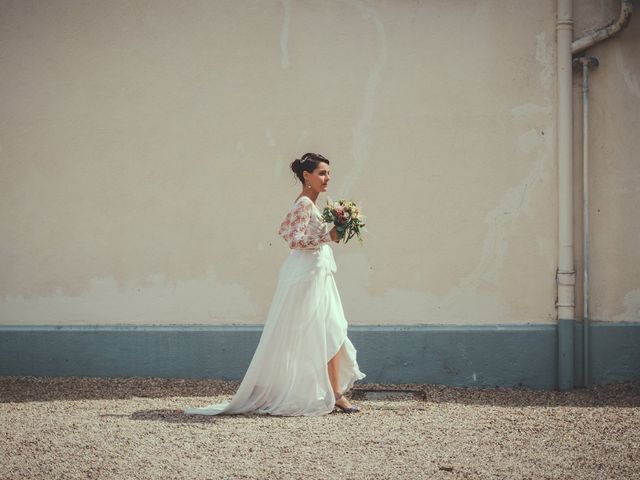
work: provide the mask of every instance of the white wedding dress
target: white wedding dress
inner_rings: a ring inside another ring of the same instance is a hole
[[[246,373],[237,391],[230,402],[209,405],[205,407],[183,409],[184,413],[206,415],[231,414],[263,414],[287,416],[313,416],[331,413],[334,409],[335,399],[326,364],[338,352],[340,356],[339,383],[341,393],[347,392],[355,382],[367,376],[359,370],[356,358],[356,350],[347,336],[347,324],[333,274],[337,270],[330,244],[329,226],[323,222],[322,215],[312,200],[303,195],[295,203],[280,226],[278,233],[288,244],[291,249],[280,270],[276,288],[259,343]]]

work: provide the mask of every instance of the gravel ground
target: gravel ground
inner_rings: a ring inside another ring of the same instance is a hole
[[[499,388],[461,388],[427,385],[389,385],[357,384],[347,396],[364,410],[355,414],[334,413],[319,417],[281,417],[257,415],[205,417],[180,414],[180,408],[229,400],[240,383],[210,380],[141,378],[0,377],[0,479],[400,479],[526,478],[533,479],[640,479],[640,383],[617,384],[565,392]],[[396,390],[413,389],[420,393],[394,399],[381,398],[366,391],[375,388]]]

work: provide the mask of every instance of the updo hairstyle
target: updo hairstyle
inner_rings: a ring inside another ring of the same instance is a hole
[[[313,153],[305,153],[300,159],[296,159],[291,163],[290,167],[293,172],[303,185],[303,187],[305,183],[303,174],[304,170],[310,173],[314,171],[320,162],[323,162],[329,165],[330,161],[323,156],[319,154]]]

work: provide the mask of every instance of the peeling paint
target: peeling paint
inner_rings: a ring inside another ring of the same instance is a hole
[[[281,58],[281,64],[283,69],[289,69],[289,54],[288,50],[289,32],[289,27],[291,19],[291,13],[292,7],[291,0],[281,0],[284,10],[284,15],[282,28],[280,40]]]
[[[507,190],[496,207],[486,214],[485,223],[489,226],[487,234],[484,239],[481,259],[474,271],[461,281],[459,287],[461,289],[474,290],[483,280],[495,284],[498,280],[498,274],[502,267],[508,244],[507,240],[509,223],[526,209],[532,188],[541,180],[550,154],[545,150],[541,150],[538,154],[533,167],[529,174],[518,184]],[[525,136],[524,146],[531,148],[529,136]],[[457,293],[453,292],[447,298],[447,302],[452,302]]]
[[[620,45],[616,45],[615,50],[616,67],[621,74],[628,89],[630,93],[639,98],[640,98],[640,82],[636,74],[631,71],[626,67]]]
[[[347,316],[352,312],[359,312],[366,317],[359,319],[349,318],[349,323],[376,324],[436,324],[467,323],[472,317],[474,323],[495,323],[496,319],[504,317],[505,307],[494,292],[479,292],[457,289],[449,299],[444,299],[429,292],[396,288],[389,288],[381,295],[370,295],[367,290],[372,275],[376,275],[368,267],[368,262],[363,253],[351,252],[337,252],[336,256],[339,270],[347,272],[348,277],[349,293],[342,298]],[[342,292],[340,274],[338,273],[337,281],[339,288]]]
[[[309,132],[305,130],[303,130],[298,136],[298,137],[297,141],[298,145],[302,145],[307,139],[309,136]]]
[[[274,188],[279,185],[284,173],[285,167],[288,171],[288,163],[281,154],[278,154],[274,163],[274,168],[272,180]]]
[[[640,174],[636,173],[628,173],[627,175],[613,178],[612,182],[615,186],[615,190],[620,194],[625,194],[636,193],[640,192]]]
[[[419,236],[443,224],[460,228],[433,233],[439,244],[412,242],[409,250],[382,226],[394,224],[390,216],[381,219],[363,250],[335,248],[347,296],[358,323],[465,322],[493,323],[498,319],[546,321],[552,322],[554,277],[540,277],[553,269],[556,253],[555,70],[553,7],[546,3],[506,44],[504,54],[477,70],[478,52],[458,47],[471,38],[482,47],[496,35],[484,25],[513,20],[513,11],[483,9],[490,14],[455,37],[459,57],[437,57],[459,15],[423,4],[342,0],[328,3],[280,1],[270,4],[255,21],[225,22],[214,30],[201,21],[185,27],[183,42],[169,42],[147,30],[140,31],[126,13],[105,23],[86,10],[42,18],[42,28],[65,37],[70,25],[86,25],[91,45],[110,44],[93,69],[77,70],[96,53],[82,43],[60,51],[60,61],[83,74],[75,80],[97,88],[78,91],[62,71],[51,73],[42,36],[16,34],[33,20],[16,10],[15,32],[5,50],[11,76],[5,84],[16,119],[0,148],[7,158],[3,193],[4,289],[26,295],[3,302],[2,321],[85,322],[208,320],[208,309],[221,323],[250,320],[250,289],[229,257],[216,266],[220,280],[191,283],[187,265],[170,262],[155,267],[168,273],[153,287],[116,289],[116,283],[149,270],[149,265],[133,255],[150,238],[167,233],[148,253],[155,255],[169,244],[210,252],[220,238],[218,226],[208,220],[207,208],[218,214],[235,183],[242,161],[259,162],[260,186],[266,192],[289,191],[294,180],[288,167],[291,147],[305,148],[332,142],[332,151],[353,156],[336,178],[336,193],[379,192],[384,199],[424,200],[428,183],[413,173],[453,153],[430,178],[462,201],[450,207],[446,195],[429,197],[443,202],[421,210],[423,223],[414,230]],[[637,294],[627,292],[637,287],[633,242],[638,229],[632,207],[640,190],[640,175],[632,168],[637,141],[634,130],[640,86],[640,73],[633,49],[638,33],[630,28],[601,51],[608,54],[593,81],[608,87],[606,103],[593,102],[594,139],[594,248],[599,244],[593,302],[598,318],[630,320],[639,316]],[[308,77],[292,60],[312,62],[318,51],[349,80],[339,84],[341,108],[315,124],[313,112],[326,97],[310,98],[309,108],[301,105]],[[243,18],[256,7],[240,3],[232,7],[210,2],[205,18]],[[330,22],[335,41],[319,51],[313,38],[295,34],[312,28],[319,19]],[[270,256],[269,238],[250,238],[255,226],[242,223],[240,233],[253,257]],[[457,93],[477,92],[477,79],[492,83],[507,79],[504,92],[489,88],[470,105],[455,101]],[[536,291],[525,300],[518,299],[523,283],[516,285],[520,260],[535,275]],[[398,255],[398,265],[389,265],[385,279],[375,254]],[[454,249],[436,250],[455,234],[457,247],[466,248],[463,262]],[[180,92],[191,79],[204,86],[164,100],[163,91]],[[47,92],[53,82],[62,93],[73,102],[52,101]],[[163,8],[153,14],[169,25],[175,12]],[[210,49],[210,45],[224,45],[230,37],[244,40],[233,48]],[[175,298],[173,278],[182,278],[183,297]],[[478,197],[468,182],[477,180],[487,186]],[[459,205],[471,201],[483,208],[466,213]],[[86,96],[98,93],[95,106],[85,112]],[[407,46],[418,44],[430,47],[406,56]],[[377,172],[399,158],[403,168]],[[65,287],[55,294],[41,290],[57,283]],[[384,123],[388,127],[379,143],[373,136]],[[371,168],[371,184],[361,183],[366,169]],[[268,295],[254,299],[264,311]],[[467,176],[466,162],[481,174]],[[113,278],[87,279],[111,271]],[[481,77],[464,77],[467,71],[481,72]],[[153,122],[140,125],[140,113]],[[529,254],[545,265],[531,265]],[[174,123],[159,120],[175,113]],[[344,39],[357,39],[346,50]],[[458,164],[455,154],[468,154]],[[47,297],[27,296],[30,290]],[[457,80],[447,89],[448,76]]]
[[[265,133],[265,137],[270,147],[275,147],[277,144],[274,138],[270,129],[266,129]]]
[[[551,139],[529,130],[523,133],[517,140],[518,147],[535,156],[535,161],[529,173],[517,184],[507,190],[496,206],[486,214],[485,221],[487,227],[480,259],[476,267],[445,295],[437,296],[429,292],[392,288],[386,290],[382,296],[372,296],[367,292],[370,276],[374,274],[369,268],[363,254],[338,252],[338,263],[349,272],[349,280],[353,293],[343,301],[349,310],[353,301],[355,311],[362,311],[362,305],[367,305],[368,318],[363,319],[364,323],[388,323],[391,318],[397,323],[465,323],[472,319],[476,323],[493,323],[504,317],[507,309],[501,292],[483,288],[487,284],[497,284],[507,251],[509,232],[514,219],[527,210],[532,192],[542,179],[552,152]],[[353,285],[362,285],[355,289]]]
[[[375,92],[380,79],[380,75],[387,59],[387,41],[384,27],[374,7],[365,7],[364,3],[345,0],[347,4],[354,6],[363,12],[363,19],[372,21],[375,27],[378,39],[379,52],[368,78],[364,92],[364,106],[361,116],[353,129],[353,141],[351,149],[353,160],[353,168],[349,173],[344,175],[344,179],[340,190],[343,197],[349,197],[353,186],[364,170],[364,165],[369,155],[368,147],[369,141],[369,130],[375,107]]]
[[[540,114],[545,115],[549,115],[551,112],[551,106],[543,106],[531,103],[527,103],[512,108],[511,112],[512,116],[526,116]]]
[[[640,289],[635,289],[625,294],[623,301],[624,309],[622,313],[615,315],[612,318],[613,321],[640,321]]]
[[[20,295],[9,294],[0,305],[4,324],[186,324],[208,324],[212,322],[247,323],[256,323],[256,316],[261,311],[253,302],[248,291],[241,285],[223,283],[216,275],[212,267],[208,269],[207,276],[186,281],[174,281],[162,274],[148,276],[149,287],[124,287],[112,277],[92,278],[87,292],[79,296],[64,296],[59,288],[54,295],[46,296],[31,295],[27,298]]]
[[[518,136],[517,143],[518,149],[524,153],[529,153],[537,147],[543,143],[540,133],[534,129],[530,129],[530,130]]]
[[[541,32],[536,35],[536,48],[535,59],[541,64],[542,68],[540,72],[540,82],[545,90],[549,90],[552,86],[554,66],[552,50],[547,41],[545,32]]]

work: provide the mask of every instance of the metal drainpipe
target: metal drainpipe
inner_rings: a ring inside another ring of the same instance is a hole
[[[631,0],[622,0],[620,12],[618,19],[606,26],[588,33],[572,42],[572,53],[574,56],[590,47],[611,37],[627,26],[630,20],[633,8]]]
[[[573,340],[575,309],[574,299],[575,291],[575,282],[573,238],[573,185],[572,162],[573,153],[572,136],[572,60],[571,45],[573,39],[572,0],[558,0],[556,29],[557,33],[557,84],[558,106],[557,110],[558,184],[558,259],[557,282],[558,340],[558,387],[561,391],[572,390],[574,383],[573,373],[574,369],[574,344]]]
[[[582,88],[583,112],[582,126],[583,140],[583,252],[583,383],[586,388],[590,385],[590,357],[589,342],[590,326],[589,303],[589,222],[588,183],[589,179],[588,170],[588,95],[589,89],[588,78],[589,68],[597,68],[599,64],[598,58],[585,56],[576,57],[573,61],[576,66],[582,66],[583,81]],[[574,56],[590,47],[611,37],[626,27],[629,23],[632,12],[632,0],[622,0],[620,12],[618,19],[610,24],[587,34],[572,42],[571,51]]]
[[[599,63],[596,57],[582,57],[574,59],[574,66],[582,67],[583,80],[582,87],[583,114],[582,123],[583,153],[582,157],[583,175],[583,384],[586,388],[590,385],[589,362],[589,245],[589,217],[588,184],[589,177],[588,172],[588,118],[589,104],[588,97],[589,87],[588,78],[589,68],[597,68]]]
[[[585,387],[589,386],[589,352],[588,348],[589,324],[589,305],[588,301],[589,295],[589,221],[588,194],[588,89],[588,79],[589,65],[591,58],[587,56],[586,61],[581,62],[583,69],[583,93],[582,97],[583,101],[583,383]],[[598,60],[593,57],[594,67],[598,65]]]

